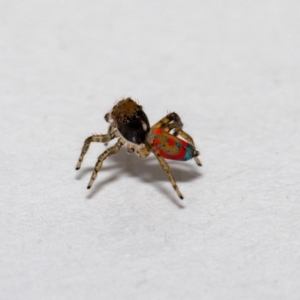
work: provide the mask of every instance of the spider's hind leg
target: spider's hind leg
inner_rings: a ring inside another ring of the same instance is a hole
[[[173,112],[168,114],[159,121],[152,126],[152,128],[157,128],[161,127],[163,128],[170,123],[173,122],[172,124],[176,124],[179,128],[182,128],[183,127],[183,123],[182,123],[181,119],[177,113]]]
[[[172,174],[168,164],[167,163],[164,159],[164,158],[160,156],[160,155],[156,150],[152,148],[153,152],[155,155],[160,164],[166,173],[171,183],[179,198],[182,199],[184,198],[180,191]]]
[[[84,143],[78,162],[76,166],[76,170],[80,169],[82,161],[83,161],[84,157],[88,150],[91,142],[99,142],[106,143],[111,140],[115,137],[113,132],[109,132],[108,134],[102,135],[94,135],[87,138]]]
[[[104,151],[98,158],[98,160],[96,164],[87,188],[90,189],[93,183],[97,176],[97,174],[100,170],[102,166],[104,160],[108,157],[118,152],[125,142],[120,138],[117,143],[113,146]]]

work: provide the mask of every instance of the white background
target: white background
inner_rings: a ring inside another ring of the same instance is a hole
[[[87,1],[80,0],[20,1],[2,0],[0,4],[0,122],[1,127],[0,218],[0,299],[258,299],[300,299],[300,207],[299,202],[300,138],[300,105],[299,101],[300,81],[300,5],[298,0],[250,1]],[[123,96],[130,96],[142,104],[152,125],[170,111],[176,111],[182,116],[186,131],[192,135],[201,153],[202,169],[193,162],[169,162],[185,201],[180,201],[154,156],[141,160],[135,155],[128,156],[125,150],[107,160],[91,190],[86,189],[94,164],[105,145],[93,144],[78,172],[75,167],[84,139],[94,133],[105,133],[108,127],[102,116]]]

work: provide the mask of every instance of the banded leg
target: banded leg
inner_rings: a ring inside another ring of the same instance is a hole
[[[173,187],[180,199],[182,199],[184,198],[179,189],[173,176],[167,163],[164,159],[164,158],[159,155],[155,149],[153,149],[153,152],[155,155],[160,164],[166,173]]]
[[[87,138],[84,143],[76,168],[76,170],[80,169],[82,161],[83,161],[84,157],[88,150],[91,142],[100,142],[105,143],[111,140],[115,137],[113,132],[103,135],[94,135]]]
[[[108,130],[108,134],[111,134],[114,130],[114,126],[113,128],[111,124],[110,123]],[[107,146],[109,141],[107,141],[103,144],[106,146]]]
[[[96,164],[87,188],[90,189],[93,183],[97,176],[97,174],[100,170],[102,166],[104,160],[108,157],[118,152],[125,142],[123,142],[121,138],[120,138],[117,143],[113,146],[109,148],[100,155]]]
[[[169,132],[174,129],[176,131],[172,134],[176,136],[178,135],[182,136],[185,140],[194,146],[195,149],[195,145],[193,140],[191,136],[181,129],[177,124],[173,123],[164,127],[164,129],[168,132]],[[202,166],[202,164],[198,157],[194,157],[194,159],[197,165]]]
[[[176,124],[181,128],[183,127],[183,123],[182,123],[181,119],[177,113],[173,112],[167,115],[151,127],[155,128],[162,127],[163,127],[170,123],[170,122],[174,122],[174,124]]]

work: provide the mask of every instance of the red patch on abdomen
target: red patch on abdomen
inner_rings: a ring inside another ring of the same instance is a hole
[[[170,134],[161,128],[158,128],[154,130],[154,134],[153,145],[158,151],[161,156],[168,159],[177,160],[181,160],[185,157],[186,151],[186,147],[188,144],[187,142],[176,137]]]

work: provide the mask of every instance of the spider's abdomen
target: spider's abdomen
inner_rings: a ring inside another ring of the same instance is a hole
[[[198,155],[198,153],[195,149],[194,146],[179,138],[170,134],[161,128],[156,128],[153,133],[153,145],[158,151],[161,156],[165,158],[175,160],[186,161]]]
[[[112,116],[116,123],[116,126],[121,135],[128,141],[135,144],[141,144],[146,142],[147,137],[150,130],[150,125],[148,119],[141,106],[131,99],[127,97],[126,99],[119,101],[117,105],[115,105],[111,113]]]

